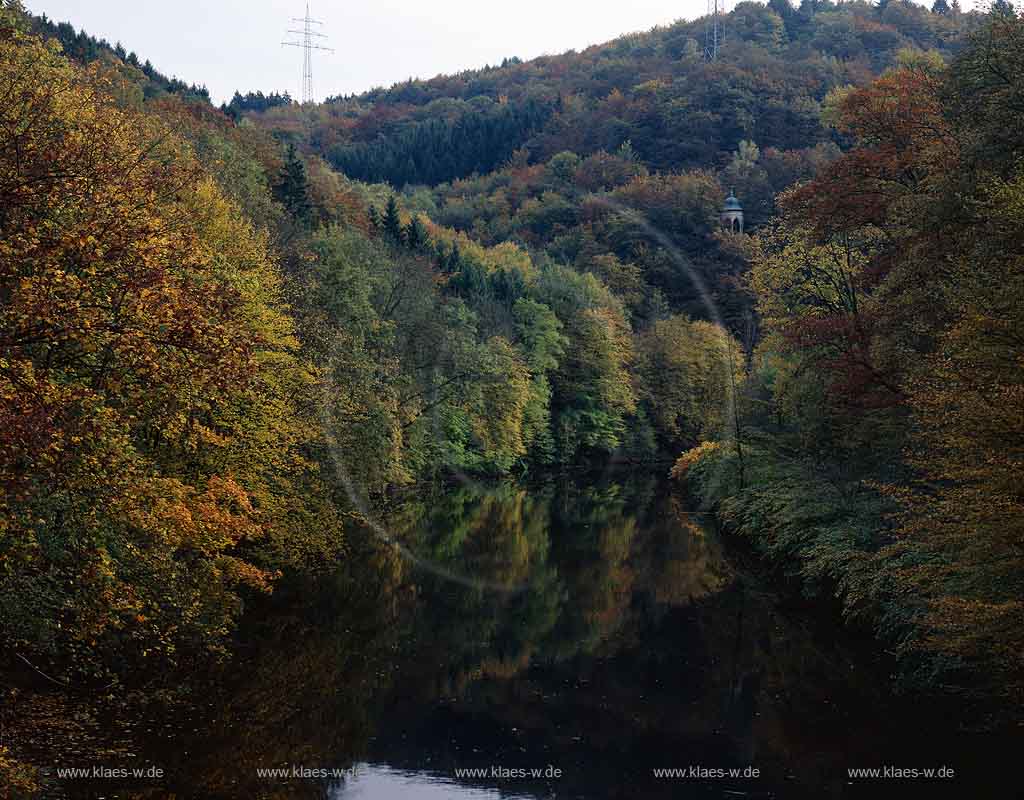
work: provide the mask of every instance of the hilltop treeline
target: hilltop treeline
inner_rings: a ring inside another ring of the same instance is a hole
[[[36,34],[60,42],[67,56],[82,64],[104,61],[133,74],[134,81],[138,84],[148,98],[167,93],[207,102],[211,99],[205,86],[187,83],[175,77],[168,77],[156,69],[148,59],[143,60],[133,51],[129,51],[119,42],[112,45],[107,40],[91,36],[83,29],[77,29],[69,22],[55,22],[45,15],[31,16],[24,14],[31,29]],[[11,2],[10,7],[23,11],[23,4]]]
[[[399,188],[406,184],[435,184],[489,171],[491,159],[525,149],[532,163],[543,163],[565,149],[585,157],[601,151],[613,152],[628,140],[642,163],[657,171],[674,171],[723,166],[743,140],[783,151],[812,147],[835,137],[820,117],[821,103],[831,89],[848,84],[862,85],[894,62],[900,49],[925,49],[951,56],[965,32],[977,26],[982,16],[949,8],[930,11],[911,2],[865,3],[805,2],[795,9],[785,0],[768,3],[740,2],[724,20],[725,39],[718,61],[704,59],[706,20],[683,21],[577,52],[403,84],[313,106],[277,108],[253,119],[366,181],[386,180]],[[479,125],[508,117],[533,120],[531,124],[501,124],[486,141],[470,135],[453,138],[446,154],[425,170],[423,162],[451,125]],[[530,108],[545,109],[547,113],[536,120]]]
[[[723,324],[750,348],[758,334],[758,319],[743,279],[749,255],[744,238],[721,235],[716,214],[728,190],[742,198],[748,231],[756,230],[776,213],[775,197],[796,182],[809,179],[838,155],[849,141],[822,116],[828,93],[848,84],[864,85],[906,52],[928,50],[949,58],[984,17],[954,8],[927,10],[911,3],[805,3],[799,8],[777,4],[740,3],[725,19],[726,39],[718,61],[709,63],[703,51],[705,20],[682,22],[586,50],[394,86],[309,107],[290,106],[248,116],[257,125],[365,181],[383,180],[403,189],[405,207],[490,246],[510,241],[603,281],[621,298],[634,329],[644,330],[677,312]],[[494,137],[482,135],[488,119],[514,119],[517,109],[532,109],[533,123]]]

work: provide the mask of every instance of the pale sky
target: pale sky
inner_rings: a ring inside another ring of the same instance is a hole
[[[336,53],[316,53],[314,63],[314,88],[317,100],[329,95],[353,93],[415,77],[428,77],[498,63],[506,57],[530,58],[605,42],[619,35],[704,14],[707,0],[548,0],[420,0],[311,0],[311,16],[324,22],[323,29]],[[122,44],[165,74],[207,86],[217,103],[230,98],[235,90],[289,91],[295,99],[301,96],[302,50],[280,45],[288,28],[296,28],[289,18],[304,16],[305,0],[49,0],[25,0],[29,9],[58,21],[68,21],[92,35]]]

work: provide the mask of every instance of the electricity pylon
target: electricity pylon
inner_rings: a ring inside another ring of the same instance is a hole
[[[310,18],[309,2],[306,6],[306,13],[304,18],[293,18],[292,21],[303,23],[303,29],[289,29],[288,32],[302,36],[302,41],[284,41],[281,45],[299,47],[304,50],[304,63],[302,93],[302,100],[303,104],[314,102],[312,72],[312,55],[314,50],[319,50],[334,53],[334,49],[315,43],[316,38],[324,39],[328,38],[324,34],[314,30],[313,25],[323,26],[323,22]]]
[[[706,33],[705,58],[710,61],[717,60],[724,33],[724,26],[722,18],[725,12],[726,0],[708,0],[708,15]]]

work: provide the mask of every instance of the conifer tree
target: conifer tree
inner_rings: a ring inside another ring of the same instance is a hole
[[[294,145],[289,145],[281,178],[276,191],[278,200],[295,220],[304,224],[310,222],[312,208],[309,197],[307,176],[304,164],[298,155]]]
[[[393,239],[396,243],[401,243],[403,236],[402,226],[398,210],[397,202],[394,195],[390,195],[382,222],[382,227],[385,233]]]
[[[461,257],[457,243],[453,243],[452,249],[448,257],[445,271],[451,274],[458,272],[461,267]]]
[[[410,250],[417,251],[423,249],[428,243],[428,236],[419,218],[414,216],[404,230],[404,240],[407,246]]]

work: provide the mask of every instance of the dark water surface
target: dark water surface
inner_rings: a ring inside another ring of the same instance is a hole
[[[960,731],[949,712],[893,696],[885,661],[835,630],[833,612],[780,596],[722,541],[705,515],[688,513],[686,502],[653,478],[607,478],[539,486],[456,486],[402,505],[383,525],[405,550],[355,536],[347,567],[318,581],[282,587],[262,608],[251,609],[243,626],[240,654],[226,674],[169,712],[158,705],[138,719],[91,717],[80,702],[66,699],[51,715],[82,714],[85,746],[59,736],[37,738],[34,761],[47,765],[159,767],[163,777],[59,779],[51,771],[46,792],[52,797],[328,797],[343,800],[530,798],[671,798],[1020,797],[1013,742]],[[880,777],[850,780],[849,768],[953,769],[953,778]],[[266,769],[284,769],[289,777],[266,778]],[[112,735],[89,738],[85,733],[97,728]]]

